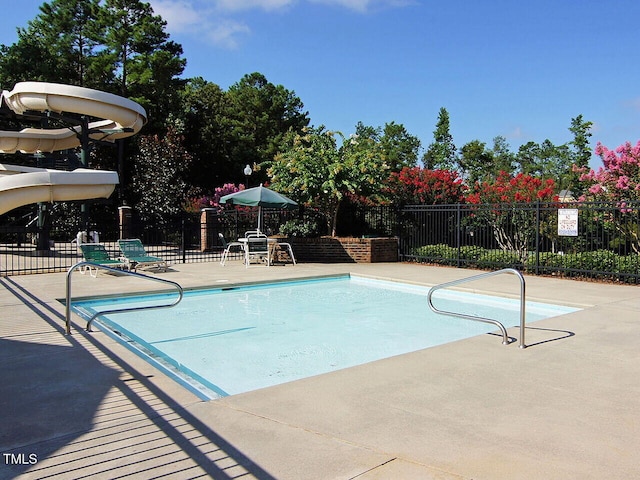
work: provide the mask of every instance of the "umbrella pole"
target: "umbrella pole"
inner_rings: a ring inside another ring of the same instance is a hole
[[[262,208],[263,207],[259,206],[258,211],[258,225],[257,229],[258,233],[261,233],[262,215]]]

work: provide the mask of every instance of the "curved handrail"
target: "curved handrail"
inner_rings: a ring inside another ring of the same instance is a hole
[[[116,273],[147,279],[158,282],[172,285],[176,287],[179,295],[177,299],[169,304],[155,305],[107,310],[95,313],[87,322],[86,331],[91,331],[91,323],[98,317],[102,315],[116,313],[172,307],[176,305],[182,300],[184,292],[182,286],[173,281],[165,279],[142,274],[141,273],[122,270],[91,262],[82,261],[69,268],[66,279],[66,309],[65,313],[66,319],[66,334],[71,335],[70,323],[71,311],[71,275],[73,271],[80,267],[87,266],[98,268]]]
[[[437,309],[433,304],[432,299],[432,295],[436,290],[478,280],[500,274],[508,273],[516,275],[520,281],[520,348],[526,348],[525,341],[525,281],[522,273],[515,269],[510,268],[500,270],[477,275],[437,285],[433,287],[428,291],[427,300],[429,307],[436,313],[492,324],[499,328],[503,337],[503,344],[507,346],[509,337],[503,324],[496,320],[483,317],[478,317],[461,313],[451,312]]]

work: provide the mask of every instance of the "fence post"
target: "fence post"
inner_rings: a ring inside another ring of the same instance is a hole
[[[539,199],[536,202],[536,235],[535,240],[536,244],[535,253],[535,272],[537,276],[539,274],[540,242],[540,229],[541,225],[540,212],[540,207],[541,203]]]
[[[461,207],[460,203],[456,203],[456,234],[457,256],[457,268],[461,268]]]
[[[118,206],[119,214],[119,238],[124,239],[131,238],[132,209],[130,206]]]
[[[183,213],[181,220],[181,240],[182,260],[182,264],[186,263],[186,231],[185,224],[186,224],[184,215]]]
[[[210,250],[215,246],[215,240],[212,235],[211,220],[212,215],[216,210],[210,207],[206,207],[201,210],[200,222],[201,234],[201,245],[200,249],[202,253],[203,252]]]
[[[402,207],[399,205],[394,205],[391,207],[394,220],[393,227],[398,240],[397,244],[398,252],[398,260],[402,261],[404,258],[403,242],[404,238],[402,234],[401,218],[402,214]]]

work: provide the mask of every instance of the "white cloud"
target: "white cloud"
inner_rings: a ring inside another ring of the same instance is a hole
[[[242,22],[234,20],[222,15],[213,7],[205,2],[185,0],[151,0],[151,5],[155,13],[163,18],[167,23],[167,29],[170,34],[185,34],[206,39],[212,44],[227,49],[238,48],[241,37],[250,33],[250,28]],[[252,3],[269,3],[282,2],[286,0],[266,0],[262,2],[256,0]]]
[[[525,137],[521,127],[517,126],[517,127],[513,128],[506,136],[507,139],[519,140]]]
[[[372,2],[369,0],[310,0],[311,3],[316,3],[341,6],[355,11],[364,13]]]
[[[187,32],[202,25],[205,18],[200,11],[194,8],[191,2],[184,0],[152,0],[150,3],[156,15],[160,15],[167,23],[168,30],[172,33],[176,33]]]
[[[268,11],[278,10],[294,4],[297,0],[216,0],[215,4],[218,9],[229,12],[247,10],[256,8]]]
[[[236,49],[239,45],[239,36],[249,34],[251,29],[245,24],[231,20],[226,20],[216,24],[207,34],[207,37],[211,40],[213,44],[230,49]]]
[[[308,0],[312,3],[340,6],[360,13],[365,13],[375,8],[394,7],[401,7],[418,4],[415,0]]]
[[[186,35],[207,40],[212,44],[222,48],[233,49],[239,46],[243,37],[251,33],[251,28],[239,18],[242,12],[256,9],[268,12],[278,11],[305,2],[337,6],[345,8],[359,13],[365,13],[374,9],[384,7],[400,7],[415,4],[417,0],[149,0],[155,14],[160,15],[167,23],[167,33]]]

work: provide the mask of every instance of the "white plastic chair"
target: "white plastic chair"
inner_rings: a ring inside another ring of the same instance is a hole
[[[268,238],[264,235],[251,235],[251,234],[246,237],[245,257],[245,267],[249,267],[252,260],[257,260],[260,262],[266,262],[266,266],[269,267],[271,262],[269,245],[268,244]]]
[[[229,254],[231,249],[235,247],[239,247],[239,251],[240,250],[244,252],[244,244],[241,242],[235,241],[228,243],[224,237],[223,233],[218,233],[219,237],[222,243],[224,249],[222,255],[221,261],[221,265],[224,266]]]

